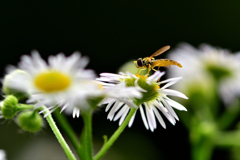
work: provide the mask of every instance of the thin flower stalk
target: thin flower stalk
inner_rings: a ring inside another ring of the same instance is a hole
[[[56,124],[51,115],[50,113],[49,115],[50,112],[47,107],[43,106],[42,105],[41,109],[44,110],[44,115],[48,115],[46,117],[46,119],[53,132],[58,140],[64,151],[68,159],[69,160],[77,160],[70,148],[64,139],[57,126],[56,125]]]

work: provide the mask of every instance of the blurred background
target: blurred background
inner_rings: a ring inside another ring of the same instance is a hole
[[[46,1],[42,0],[9,0],[0,2],[0,66],[1,78],[5,73],[5,69],[6,65],[11,64],[16,65],[19,60],[21,55],[30,53],[32,49],[37,49],[41,54],[43,58],[62,52],[69,55],[75,51],[79,51],[90,58],[90,62],[88,68],[94,69],[97,74],[104,72],[109,72],[116,73],[120,66],[130,60],[135,60],[140,57],[150,56],[156,50],[165,45],[170,45],[174,48],[181,42],[186,42],[196,47],[202,43],[206,43],[216,46],[229,49],[234,52],[240,51],[240,1],[234,0],[225,1],[221,0],[216,1],[210,0],[194,1],[186,0],[178,1],[170,0],[166,1],[158,0],[134,0],[130,1],[124,0],[107,1],[57,0]],[[174,127],[165,119],[167,125],[167,129],[163,129],[158,123],[158,128],[153,133],[145,128],[141,119],[140,114],[138,114],[131,129],[127,128],[107,154],[103,159],[108,160],[127,160],[134,159],[143,160],[147,159],[156,160],[172,159],[181,157],[181,159],[191,159],[191,146],[189,140],[189,132],[182,123],[180,117],[180,121]],[[25,133],[20,130],[13,121],[0,120],[0,149],[4,149],[9,160],[66,160],[64,154],[57,141],[47,125],[43,130],[36,134]],[[102,136],[105,134],[109,136],[115,131],[118,126],[118,122],[111,122],[106,119],[107,115],[102,108],[94,113],[93,122],[94,145],[96,150],[100,147],[103,141]],[[228,150],[220,148],[215,148],[211,159],[229,159],[233,157]],[[77,134],[81,132],[82,122],[81,118],[75,120],[69,116],[68,118]],[[167,52],[161,56],[166,59],[168,52]],[[182,117],[190,113],[182,112]],[[182,111],[175,111],[179,114]]]

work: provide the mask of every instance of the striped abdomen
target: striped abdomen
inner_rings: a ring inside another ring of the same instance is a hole
[[[158,60],[153,60],[151,65],[155,67],[162,67],[166,66],[175,65],[181,68],[182,68],[182,65],[179,63],[173,60],[167,59],[156,59]]]

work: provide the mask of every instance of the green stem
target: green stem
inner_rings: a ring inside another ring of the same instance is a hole
[[[80,147],[79,151],[82,152],[81,150],[83,150],[84,158],[85,156],[84,160],[92,160],[92,112],[90,111],[87,113],[82,113],[83,120],[84,124],[83,135],[82,134],[83,138],[82,141],[83,147],[84,148]]]
[[[68,122],[66,118],[63,114],[60,113],[60,109],[57,109],[54,113],[53,112],[54,116],[58,122],[60,126],[64,131],[66,135],[70,141],[77,153],[80,159],[81,155],[81,154],[79,150],[80,146],[79,140],[78,139],[71,126]]]
[[[19,110],[28,109],[34,109],[34,106],[32,105],[24,104],[20,104],[19,102],[18,107]]]
[[[215,141],[216,145],[221,147],[225,147],[240,146],[240,131],[238,130],[233,130],[235,131],[230,131],[222,132],[217,135],[216,134],[216,139]]]
[[[195,160],[210,160],[211,158],[214,146],[211,140],[210,140],[206,138],[207,139],[202,139],[202,141],[201,142],[197,144],[193,144],[192,149],[192,159]]]
[[[218,134],[217,130],[215,127],[215,123],[210,121],[202,122],[201,123],[199,119],[193,119],[192,117],[192,124],[190,130],[191,137],[191,141],[192,149],[191,147],[192,155],[192,160],[210,160],[215,146],[215,140],[216,134]]]
[[[64,139],[56,125],[53,119],[51,113],[50,115],[50,111],[47,109],[48,108],[44,106],[40,108],[43,110],[47,110],[44,113],[44,115],[48,114],[48,116],[46,116],[46,119],[53,132],[58,140],[64,151],[68,159],[69,160],[76,160],[75,156],[74,155]]]
[[[218,124],[221,130],[222,128],[222,130],[226,129],[233,124],[234,120],[236,120],[236,119],[239,115],[240,109],[238,101],[234,103],[233,104],[233,105],[228,107],[226,110],[219,119],[218,122]]]
[[[128,124],[130,120],[134,114],[136,110],[136,108],[132,108],[128,115],[124,121],[120,127],[119,125],[119,127],[111,137],[102,147],[100,150],[93,159],[94,160],[98,160],[102,157],[104,156],[104,155],[107,151],[117,139],[119,136],[123,131]]]

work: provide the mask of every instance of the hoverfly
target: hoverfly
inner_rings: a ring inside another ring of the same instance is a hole
[[[173,60],[167,59],[157,59],[153,58],[161,54],[170,49],[170,46],[168,45],[159,49],[150,56],[151,57],[140,58],[136,61],[133,62],[135,63],[137,68],[139,68],[137,75],[138,74],[139,74],[141,70],[149,69],[148,70],[147,76],[149,74],[150,70],[154,70],[155,71],[159,70],[160,67],[171,67],[171,65],[175,65],[181,68],[182,66],[181,64]],[[153,69],[156,67],[158,67],[158,69]]]

